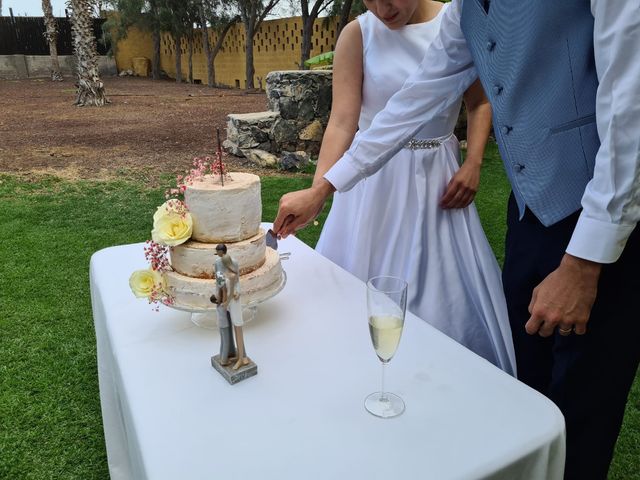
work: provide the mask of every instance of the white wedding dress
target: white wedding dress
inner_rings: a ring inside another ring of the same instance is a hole
[[[364,281],[375,275],[396,275],[404,278],[409,284],[408,307],[410,311],[508,373],[515,374],[515,359],[499,267],[482,229],[474,204],[464,209],[443,210],[439,205],[447,184],[459,166],[459,144],[452,134],[462,104],[458,103],[425,126],[415,139],[441,139],[440,147],[425,149],[403,149],[378,172],[357,184],[351,191],[334,194],[333,204],[316,248],[319,252]],[[362,31],[364,76],[359,130],[367,129],[374,117],[418,65],[428,45],[437,33],[443,11],[434,19],[425,23],[407,25],[398,30],[390,30],[370,12],[357,17]]]

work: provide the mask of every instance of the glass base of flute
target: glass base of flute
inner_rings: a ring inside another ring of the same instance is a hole
[[[370,279],[367,283],[367,303],[369,330],[375,352],[382,364],[382,374],[381,391],[373,393],[366,397],[364,402],[366,410],[376,416],[383,418],[391,418],[399,415],[405,411],[404,401],[398,396],[385,390],[385,368],[395,353],[402,333],[406,308],[407,284],[403,279],[389,276],[380,276]]]
[[[383,391],[372,393],[365,398],[364,404],[367,411],[373,415],[383,418],[392,418],[398,416],[404,412],[405,408],[405,404],[401,397],[393,393]],[[383,369],[385,368],[383,363]]]

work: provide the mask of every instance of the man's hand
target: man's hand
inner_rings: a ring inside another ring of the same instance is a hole
[[[530,318],[525,326],[526,332],[532,335],[537,333],[544,337],[551,336],[557,326],[561,335],[568,335],[573,331],[579,335],[586,333],[586,328],[592,307],[596,297],[598,281],[601,269],[601,264],[582,259],[565,254],[558,268],[550,274],[534,289],[529,308]]]
[[[303,228],[317,216],[321,211],[327,198],[336,189],[327,181],[323,179],[307,189],[285,194],[280,200],[278,213],[273,225],[273,230],[279,237],[286,238],[288,235],[293,234],[298,230]]]
[[[456,173],[451,179],[443,196],[440,203],[442,208],[446,209],[455,208],[463,208],[469,205],[474,199],[478,189],[480,178],[480,162],[475,162],[467,159]]]

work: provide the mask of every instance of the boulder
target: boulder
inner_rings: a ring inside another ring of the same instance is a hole
[[[278,157],[266,151],[258,149],[243,149],[242,151],[243,155],[250,161],[262,167],[273,167],[277,166],[278,162]]]
[[[228,114],[227,137],[223,144],[224,149],[228,152],[241,157],[243,151],[249,149],[256,149],[268,151],[272,149],[272,142],[271,131],[274,123],[279,117],[279,113],[269,111],[263,112],[244,114]]]
[[[303,167],[309,164],[309,158],[308,154],[304,151],[299,151],[293,152],[283,151],[280,160],[280,168],[287,171],[298,171]]]

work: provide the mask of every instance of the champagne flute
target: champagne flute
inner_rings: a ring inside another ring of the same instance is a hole
[[[384,390],[385,367],[394,355],[401,337],[405,317],[407,293],[407,282],[400,278],[391,276],[378,276],[370,279],[367,283],[367,305],[369,329],[374,349],[382,364],[382,382],[381,391],[373,393],[365,398],[365,407],[367,411],[376,416],[384,418],[391,418],[399,415],[404,411],[405,407],[403,400],[398,396]]]

